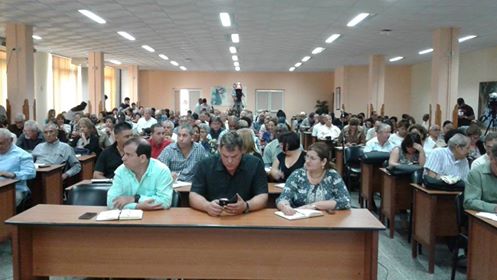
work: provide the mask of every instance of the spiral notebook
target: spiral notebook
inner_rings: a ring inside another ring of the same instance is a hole
[[[143,211],[139,209],[124,209],[122,210],[116,209],[114,210],[109,210],[100,212],[96,218],[97,221],[103,221],[122,220],[141,220],[143,217]]]

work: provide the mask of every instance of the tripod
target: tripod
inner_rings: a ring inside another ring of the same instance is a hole
[[[497,128],[497,112],[496,112],[493,110],[489,112],[481,117],[480,119],[483,123],[490,119],[485,132],[484,135],[488,135],[487,134],[491,127],[492,128]]]

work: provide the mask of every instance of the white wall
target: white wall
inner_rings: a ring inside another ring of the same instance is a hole
[[[410,113],[417,121],[421,121],[422,117],[425,113],[429,113],[429,109],[431,89],[431,61],[419,64],[411,65],[411,78],[410,109]],[[432,114],[434,117],[434,112],[435,108],[433,108]]]

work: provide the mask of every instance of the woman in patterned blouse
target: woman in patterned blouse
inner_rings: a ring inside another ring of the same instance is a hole
[[[350,209],[350,195],[340,175],[332,168],[328,158],[329,151],[327,145],[321,141],[310,146],[307,153],[304,167],[294,171],[287,180],[283,191],[277,200],[277,208],[287,215],[292,215],[296,213],[295,208],[317,209],[319,210]]]

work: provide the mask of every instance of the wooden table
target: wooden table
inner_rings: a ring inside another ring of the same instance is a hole
[[[382,164],[368,164],[361,161],[361,186],[360,197],[361,207],[366,208],[373,212],[374,204],[374,193],[379,192],[381,195],[382,189],[382,178],[381,173],[378,169],[382,167]]]
[[[32,204],[34,205],[43,203],[46,204],[63,204],[63,182],[62,178],[63,170],[65,166],[63,163],[59,165],[51,165],[47,167],[37,168],[36,177],[31,183],[32,199]]]
[[[303,146],[304,150],[308,150],[308,147],[313,144],[313,139],[312,132],[310,131],[307,131],[303,132]]]
[[[384,168],[380,168],[383,184],[382,195],[381,214],[388,221],[389,233],[390,238],[393,238],[395,225],[395,216],[399,211],[404,210],[411,209],[412,205],[412,188],[410,187],[411,179],[410,175],[397,176],[393,176]]]
[[[273,208],[277,207],[275,202],[278,197],[282,191],[284,189],[274,186],[278,183],[268,183],[268,196],[267,208]],[[191,184],[187,186],[184,186],[173,189],[176,191],[180,194],[180,207],[190,207],[189,202],[189,193],[191,188]]]
[[[92,154],[90,155],[82,155],[77,158],[79,159],[81,166],[81,171],[78,176],[79,176],[79,181],[85,180],[89,180],[93,178],[94,166],[95,168],[96,155]]]
[[[466,211],[469,217],[469,226],[468,231],[469,235],[468,254],[468,260],[467,279],[495,279],[497,272],[497,222],[476,216],[477,211]]]
[[[416,259],[418,243],[426,247],[428,252],[429,266],[428,270],[430,274],[434,272],[435,248],[437,238],[442,237],[453,237],[458,235],[456,215],[455,198],[461,192],[455,192],[431,190],[417,184],[410,184],[413,188],[413,199],[412,246],[412,257]]]
[[[332,215],[293,221],[289,221],[274,215],[275,209],[266,209],[245,215],[216,217],[188,208],[174,208],[167,210],[145,212],[143,220],[99,222],[93,220],[77,220],[84,212],[98,212],[106,208],[101,207],[57,205],[38,205],[8,220],[8,224],[14,226],[13,249],[14,279],[45,279],[49,276],[159,278],[220,279],[377,279],[378,232],[385,228],[369,211],[362,209],[339,211]]]
[[[335,160],[336,170],[340,175],[342,178],[344,175],[344,150],[342,146],[338,146],[340,147],[335,147]],[[350,187],[349,185],[348,187]]]
[[[15,215],[16,209],[16,190],[15,186],[18,180],[8,179],[2,178],[0,181],[0,243],[10,238],[10,231],[8,227],[2,222]]]

